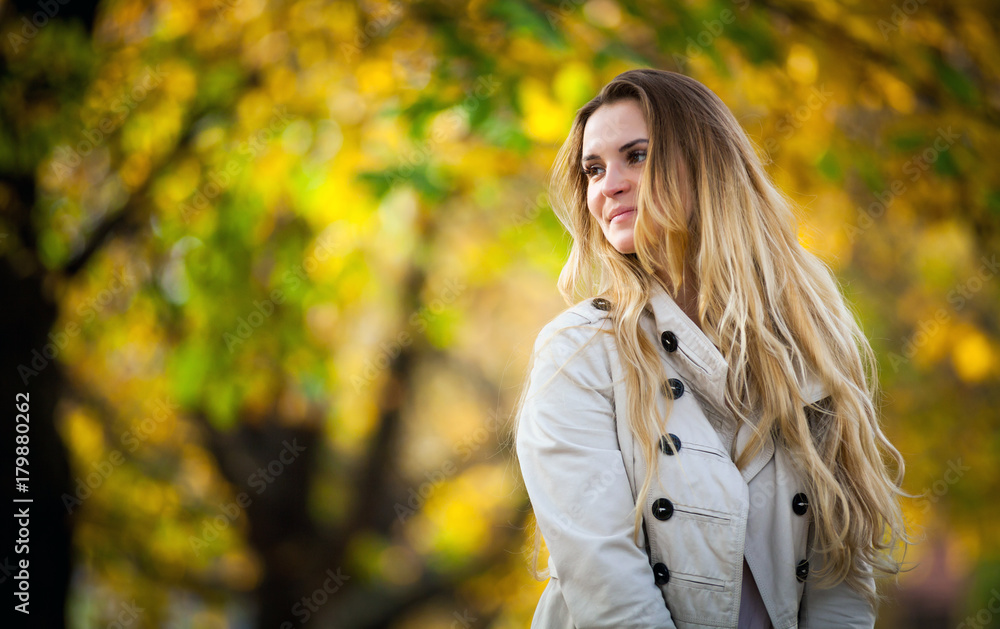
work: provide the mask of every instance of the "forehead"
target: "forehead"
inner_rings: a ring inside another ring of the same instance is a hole
[[[621,143],[635,139],[648,137],[646,124],[639,104],[634,100],[629,99],[609,104],[602,105],[591,114],[584,128],[582,152],[586,154],[598,154],[604,156],[605,152],[612,151],[616,152]]]

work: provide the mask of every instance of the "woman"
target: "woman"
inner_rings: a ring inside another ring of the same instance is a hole
[[[529,378],[515,413],[516,452],[539,530],[550,549],[548,580],[531,627],[665,628],[670,627],[873,627],[877,600],[873,574],[900,571],[891,551],[907,543],[898,499],[904,467],[902,457],[882,433],[874,402],[877,387],[874,355],[828,268],[798,243],[791,202],[774,187],[737,120],[714,93],[693,79],[673,72],[644,69],[622,72],[577,112],[569,137],[558,153],[552,180],[554,210],[573,238],[571,253],[559,279],[559,290],[571,306],[544,327],[535,342]]]

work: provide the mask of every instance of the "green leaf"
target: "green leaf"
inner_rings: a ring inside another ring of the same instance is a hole
[[[950,65],[939,54],[931,53],[931,61],[942,84],[954,96],[965,105],[972,106],[979,106],[980,99],[976,85],[969,79],[967,75]]]
[[[816,166],[819,172],[830,181],[839,182],[843,176],[843,172],[834,152],[832,149],[827,149],[819,158],[816,162]]]
[[[192,337],[171,353],[171,359],[167,369],[173,389],[173,396],[186,406],[193,405],[201,396],[206,378],[213,363],[211,354],[202,338]]]
[[[237,410],[242,401],[241,386],[234,380],[217,380],[207,384],[204,402],[210,422],[217,428],[221,430],[227,430],[234,426],[238,417]]]
[[[509,31],[513,34],[524,34],[542,41],[548,46],[554,48],[562,48],[567,44],[561,31],[556,29],[553,24],[548,18],[526,3],[519,0],[507,0],[507,1],[490,4],[487,12],[490,16],[495,17],[510,25]],[[561,11],[561,8],[553,8],[552,11]]]

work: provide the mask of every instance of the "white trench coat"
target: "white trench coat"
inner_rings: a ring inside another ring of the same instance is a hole
[[[729,454],[735,436],[738,453],[752,434],[749,425],[739,429],[723,405],[727,365],[719,350],[656,282],[641,327],[658,346],[668,380],[660,393],[661,405],[670,387],[676,399],[659,452],[661,469],[642,508],[644,524],[639,546],[633,540],[633,508],[646,469],[629,429],[622,369],[616,349],[606,300],[585,300],[562,312],[542,329],[534,344],[534,360],[515,444],[525,486],[549,553],[550,577],[535,611],[531,629],[737,628],[745,556],[774,628],[873,628],[875,611],[845,583],[824,590],[813,585],[809,574],[819,567],[820,557],[811,553],[812,515],[802,477],[783,448],[776,449],[772,437],[741,474]],[[827,396],[824,386],[810,373],[803,382],[806,405]]]

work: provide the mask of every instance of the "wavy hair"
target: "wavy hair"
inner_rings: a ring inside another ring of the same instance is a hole
[[[846,581],[875,607],[880,596],[863,584],[869,573],[898,574],[901,563],[894,552],[909,543],[899,502],[905,461],[881,430],[876,402],[879,397],[876,357],[854,314],[845,301],[832,270],[798,242],[793,200],[779,191],[763,167],[756,148],[726,105],[708,87],[685,75],[656,69],[636,69],[619,74],[579,111],[553,165],[549,196],[554,212],[573,238],[570,254],[558,280],[558,289],[568,305],[596,295],[611,301],[612,328],[623,366],[631,428],[648,470],[635,503],[644,505],[660,463],[656,451],[673,403],[667,395],[665,416],[660,414],[656,396],[665,377],[658,348],[639,329],[652,284],[658,280],[675,300],[682,289],[697,297],[697,323],[720,350],[728,366],[724,404],[737,422],[757,423],[754,436],[734,460],[741,470],[764,445],[768,434],[789,451],[804,477],[815,519],[814,549],[827,559],[818,583],[829,586]],[[649,134],[647,156],[637,192],[633,253],[623,255],[608,242],[587,204],[587,179],[580,166],[586,121],[599,107],[626,99],[635,100],[643,113]],[[806,407],[798,376],[809,370],[823,382],[830,396]],[[688,222],[680,191],[686,187],[693,207]],[[536,577],[540,539],[536,528],[532,569]],[[634,538],[638,544],[642,511],[636,508]],[[523,390],[514,412],[514,431],[525,398]]]

